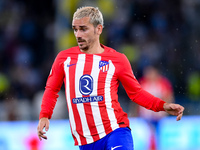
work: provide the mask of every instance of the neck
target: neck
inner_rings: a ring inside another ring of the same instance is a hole
[[[85,50],[79,50],[82,52],[89,54],[99,54],[104,52],[104,48],[101,46],[99,41],[97,42],[92,45],[90,45],[89,49]]]

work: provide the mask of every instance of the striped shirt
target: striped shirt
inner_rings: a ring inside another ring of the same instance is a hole
[[[47,81],[41,107],[40,118],[44,117],[51,118],[57,99],[59,91],[64,81],[65,87],[66,99],[69,113],[69,117],[72,135],[76,145],[83,145],[95,142],[116,129],[120,127],[129,127],[129,121],[126,113],[122,109],[118,101],[118,94],[117,96],[119,82],[121,82],[131,100],[148,109],[155,111],[162,111],[164,102],[160,99],[155,97],[142,89],[132,72],[131,66],[126,56],[108,47],[102,45],[104,48],[104,52],[100,54],[90,54],[82,53],[78,47],[74,47],[60,52],[57,56],[52,66],[51,72]]]

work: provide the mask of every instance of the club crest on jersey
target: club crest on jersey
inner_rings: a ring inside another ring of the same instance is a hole
[[[109,62],[107,61],[100,61],[99,64],[99,69],[103,72],[105,72],[109,70]]]

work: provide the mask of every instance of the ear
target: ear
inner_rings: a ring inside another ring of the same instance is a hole
[[[99,35],[101,35],[103,28],[104,27],[100,24],[98,25],[97,25],[96,29],[96,33]]]

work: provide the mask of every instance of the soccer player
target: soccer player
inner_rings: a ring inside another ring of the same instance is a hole
[[[45,91],[43,96],[40,115],[39,117],[38,134],[39,139],[47,139],[46,132],[49,128],[49,120],[52,115],[57,99],[59,91],[64,81],[65,87],[66,99],[68,108],[71,131],[76,145],[78,145],[81,150],[133,150],[133,141],[127,115],[120,106],[117,93],[119,84],[120,81],[125,89],[130,99],[134,102],[148,109],[150,109],[156,112],[161,111],[165,111],[172,115],[177,116],[177,120],[180,120],[183,114],[184,108],[177,104],[167,103],[160,99],[143,90],[133,74],[131,66],[125,55],[120,53],[109,47],[100,44],[99,39],[103,29],[103,17],[98,8],[90,7],[84,7],[77,9],[73,16],[72,26],[78,45],[78,46],[62,51],[58,54],[52,66],[51,72],[48,78]]]

